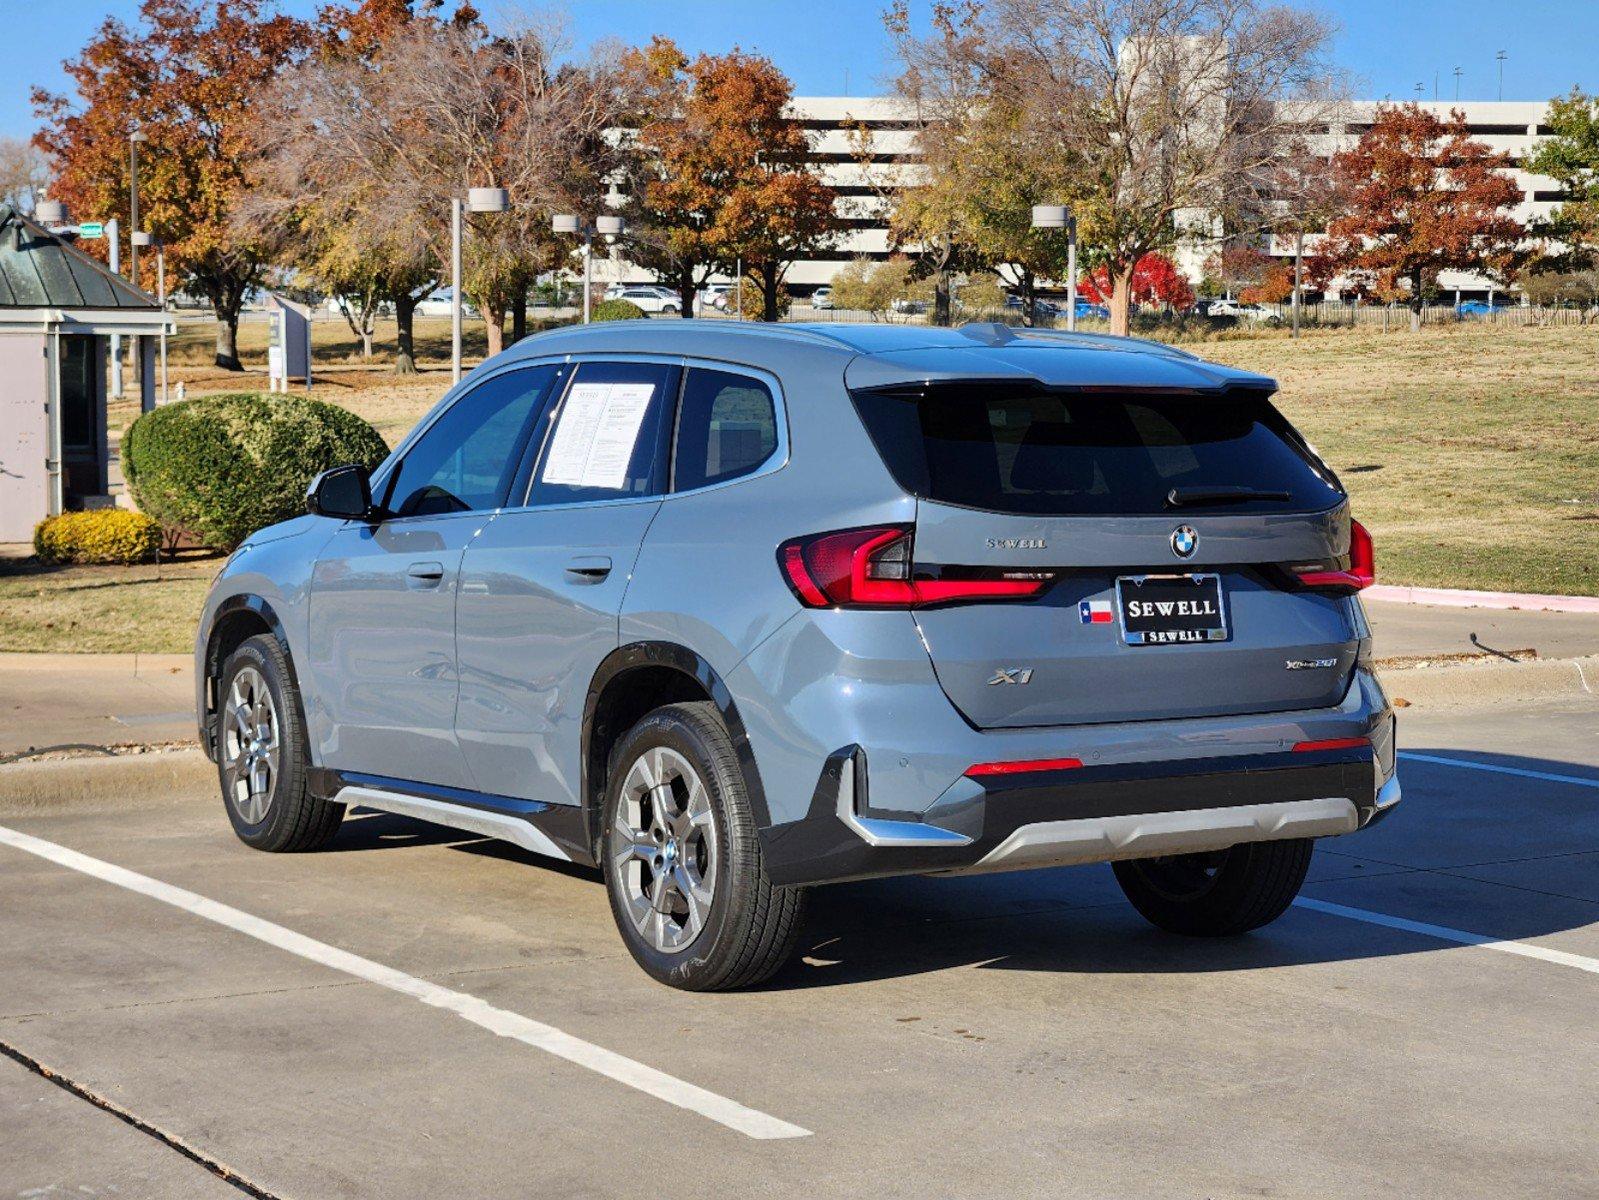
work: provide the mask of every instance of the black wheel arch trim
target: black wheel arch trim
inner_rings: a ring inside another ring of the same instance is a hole
[[[666,667],[694,680],[715,704],[725,724],[737,756],[751,808],[758,829],[770,825],[769,811],[759,772],[745,726],[730,691],[721,676],[704,657],[682,644],[664,641],[644,640],[623,645],[604,658],[591,680],[584,706],[581,734],[581,769],[580,792],[585,808],[597,811],[601,798],[592,794],[591,753],[600,698],[613,680],[629,671],[645,667]]]
[[[217,761],[216,724],[218,698],[211,691],[210,684],[217,679],[223,665],[219,658],[219,646],[216,636],[217,630],[232,614],[249,611],[262,620],[278,644],[295,675],[295,706],[301,729],[308,729],[291,647],[284,624],[268,600],[254,593],[235,593],[219,603],[206,630],[206,650],[204,664],[207,700],[200,715],[199,731],[202,748],[213,762]]]

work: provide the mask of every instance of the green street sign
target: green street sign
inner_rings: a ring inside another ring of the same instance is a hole
[[[104,224],[100,222],[85,222],[78,225],[78,237],[85,239],[98,239],[104,237]]]

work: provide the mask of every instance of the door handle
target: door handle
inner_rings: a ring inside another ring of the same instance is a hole
[[[420,588],[429,588],[440,584],[444,574],[444,565],[438,562],[415,562],[407,568],[408,586]]]
[[[607,556],[596,555],[575,557],[567,564],[565,571],[569,581],[586,584],[596,584],[606,580],[612,569],[612,560]]]

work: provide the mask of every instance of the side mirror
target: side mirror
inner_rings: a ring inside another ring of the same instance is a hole
[[[325,470],[315,477],[307,490],[306,507],[309,514],[347,520],[366,520],[374,514],[368,471],[363,465],[349,464]]]

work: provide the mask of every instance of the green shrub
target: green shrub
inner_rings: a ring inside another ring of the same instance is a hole
[[[128,484],[139,507],[169,531],[186,531],[213,548],[231,550],[255,530],[303,513],[306,485],[321,470],[351,462],[375,467],[389,452],[381,437],[364,420],[342,407],[303,397],[240,393],[210,396],[158,408],[138,418],[122,437],[122,464]]]
[[[611,299],[603,301],[592,309],[591,319],[595,321],[609,321],[637,319],[647,317],[641,308],[629,301],[621,299]]]
[[[130,564],[153,561],[161,544],[162,537],[159,523],[143,513],[116,507],[76,512],[70,512],[47,518],[35,527],[33,538],[35,553],[41,561],[48,563]]]

